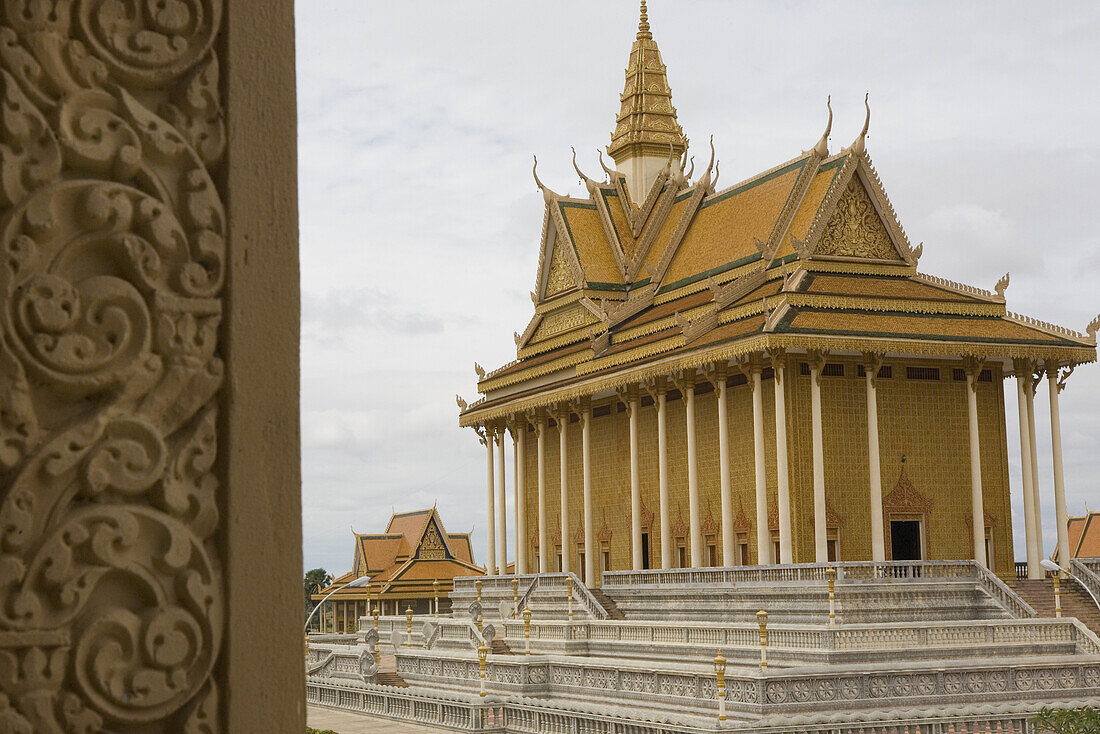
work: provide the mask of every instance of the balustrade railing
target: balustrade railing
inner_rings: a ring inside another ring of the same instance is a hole
[[[1100,606],[1100,558],[1071,559],[1070,569],[1095,602]]]

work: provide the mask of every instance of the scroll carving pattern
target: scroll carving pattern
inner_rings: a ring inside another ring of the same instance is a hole
[[[837,205],[836,212],[826,226],[817,250],[818,255],[832,255],[894,260],[900,259],[888,233],[869,196],[857,177],[853,176]]]
[[[219,696],[213,674],[222,643],[224,597],[219,559],[218,396],[224,378],[218,338],[225,270],[226,213],[216,184],[227,143],[216,46],[223,0],[0,0],[0,376],[0,730],[21,733],[219,732]]]

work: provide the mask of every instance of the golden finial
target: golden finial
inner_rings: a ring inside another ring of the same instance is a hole
[[[815,154],[821,157],[828,157],[828,146],[827,141],[830,134],[833,120],[833,113],[831,109],[831,95],[827,96],[828,120],[826,128],[821,138],[815,146],[813,150]]]
[[[641,0],[640,5],[640,18],[637,39],[651,39],[652,37],[648,20],[646,4],[646,0]]]
[[[865,122],[860,134],[850,147],[849,152],[858,155],[862,155],[865,151],[865,140],[869,127],[870,114],[869,101],[869,91],[865,96],[865,101],[866,113]]]

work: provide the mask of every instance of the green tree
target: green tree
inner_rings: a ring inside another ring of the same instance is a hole
[[[1100,711],[1091,707],[1086,707],[1078,709],[1052,709],[1045,707],[1029,721],[1036,731],[1053,734],[1094,734],[1100,731]]]
[[[317,603],[309,597],[332,584],[333,578],[324,568],[316,568],[306,572],[304,576],[304,612],[307,617],[312,612]],[[318,625],[316,618],[311,621],[311,626]]]

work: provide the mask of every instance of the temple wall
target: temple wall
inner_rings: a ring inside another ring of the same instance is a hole
[[[940,381],[908,380],[904,361],[888,361],[894,376],[877,380],[883,496],[888,496],[898,483],[902,454],[912,486],[932,503],[924,522],[926,559],[971,558],[969,447],[965,382],[952,380],[953,363],[942,363]],[[821,378],[827,503],[840,521],[836,531],[840,560],[870,560],[866,394],[865,379],[857,375],[857,360],[835,360],[845,364],[845,376]],[[611,568],[618,571],[631,567],[630,523],[629,420],[626,409],[607,401],[592,420],[591,447],[595,529],[610,529]],[[995,572],[1009,574],[1013,563],[1002,374],[999,365],[992,365],[992,381],[977,384],[985,512],[992,517]],[[792,357],[788,367],[787,422],[794,562],[813,562],[814,552],[810,377],[800,373],[798,357]],[[731,384],[727,389],[730,430],[730,469],[736,542],[747,540],[749,563],[756,563],[757,556],[751,384]],[[714,542],[722,565],[720,482],[718,474],[717,390],[695,396],[701,523],[713,518],[714,535],[704,537],[704,545]],[[670,513],[674,544],[689,547],[685,402],[673,391],[667,405]],[[639,424],[639,461],[643,515],[653,513],[649,530],[650,567],[661,567],[656,408],[643,404]],[[582,425],[575,421],[569,424],[569,511],[571,570],[581,575],[575,540],[583,535]],[[553,540],[560,527],[559,441],[557,427],[549,426],[546,439],[546,478],[548,533]],[[762,380],[768,506],[773,515],[777,502],[774,380]],[[537,445],[534,430],[526,432],[528,540],[532,559],[537,557]],[[890,555],[888,510],[886,552]]]

